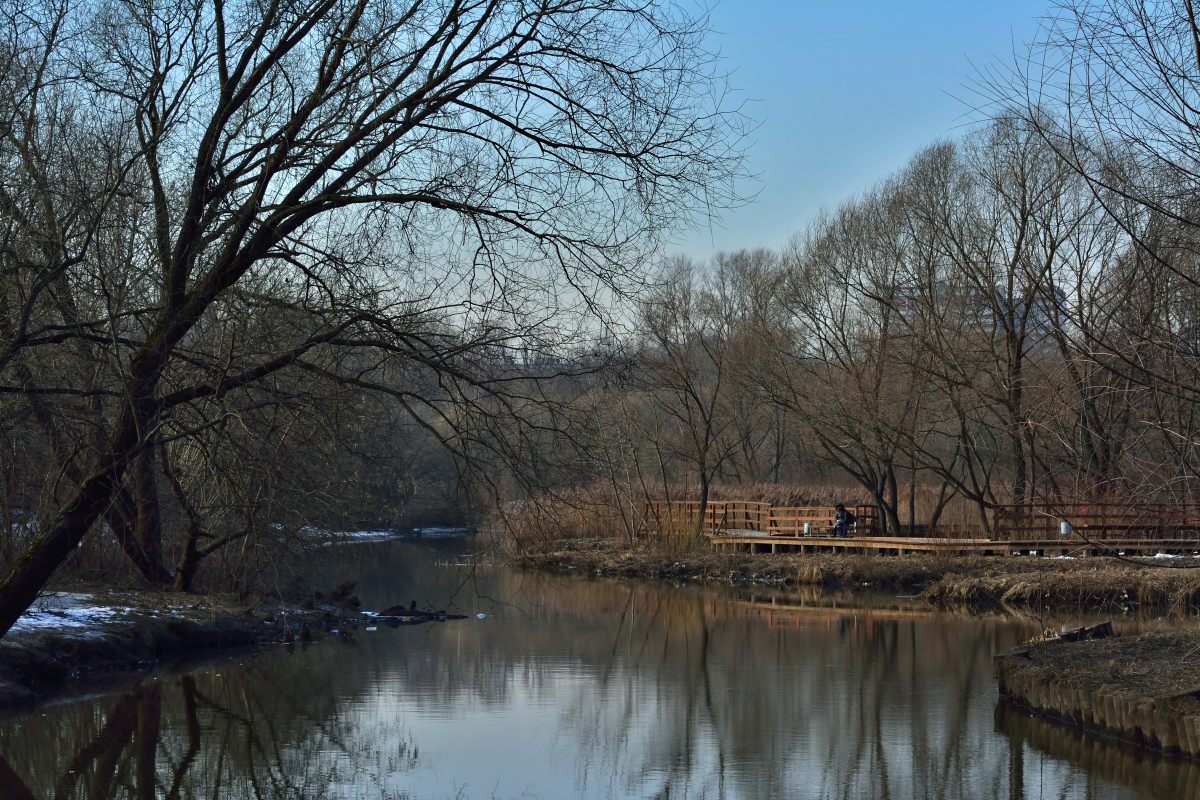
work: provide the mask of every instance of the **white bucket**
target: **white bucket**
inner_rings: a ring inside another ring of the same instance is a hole
[[[811,523],[807,522],[803,522],[803,535],[807,537],[811,535]]]
[[[1060,520],[1060,536],[1067,537],[1071,535],[1073,531],[1073,526],[1066,520]]]

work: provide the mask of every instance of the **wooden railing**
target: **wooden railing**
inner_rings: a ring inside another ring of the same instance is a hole
[[[805,535],[807,526],[807,535],[827,535],[833,528],[836,510],[831,506],[806,506],[802,507],[771,507],[768,531],[775,535],[787,535],[798,536]],[[852,532],[859,535],[877,535],[879,530],[878,517],[878,509],[874,506],[859,505],[848,508],[856,516]]]
[[[1153,540],[1200,541],[1200,505],[1176,505],[1133,503],[1053,504],[1032,504],[999,506],[994,509],[992,530],[921,526],[910,532],[888,532],[887,536],[896,538],[963,539],[982,539],[996,541],[1056,540],[1070,536],[1087,541]],[[827,536],[832,533],[835,511],[833,506],[774,506],[768,503],[748,501],[711,501],[705,505],[702,530],[709,533],[751,532],[774,536]],[[655,501],[646,506],[642,531],[651,534],[688,533],[696,529],[701,503],[697,501]],[[849,507],[857,519],[849,534],[855,536],[883,536],[878,507],[871,505],[856,505]],[[1063,521],[1071,526],[1064,536]]]
[[[709,532],[750,531],[772,535],[803,536],[807,523],[809,535],[816,536],[828,535],[833,527],[835,509],[831,506],[786,507],[751,501],[711,501],[705,505],[703,529]],[[652,501],[646,508],[644,530],[649,533],[684,532],[694,529],[700,512],[701,503],[697,501]],[[878,535],[878,508],[868,505],[849,507],[857,519],[851,533],[858,535]]]
[[[1064,535],[1063,522],[1070,526],[1066,534],[1096,541],[1155,538],[1189,541],[1200,540],[1200,505],[1181,504],[1177,505],[1134,503],[1071,503],[1061,504],[1039,503],[1033,504],[998,506],[994,510],[992,538],[1003,541],[1026,538],[1052,538]]]
[[[705,505],[703,530],[720,531],[735,529],[768,533],[771,504],[748,501],[711,501]],[[702,505],[699,501],[654,501],[647,505],[644,528],[648,532],[685,532],[694,528]]]

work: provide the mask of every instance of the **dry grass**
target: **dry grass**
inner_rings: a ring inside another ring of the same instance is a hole
[[[690,553],[704,546],[704,540],[696,535],[694,519],[647,520],[647,504],[653,501],[694,499],[697,493],[692,486],[654,486],[643,491],[618,491],[601,485],[548,492],[534,498],[509,502],[488,526],[501,534],[496,540],[508,553],[552,549],[565,540],[599,539],[630,544],[640,541],[665,552]],[[710,489],[711,501],[739,500],[769,503],[780,506],[832,506],[840,502],[850,505],[873,503],[862,487],[837,483],[781,484],[760,483],[746,484],[716,483]],[[957,497],[945,507],[938,524],[943,533],[978,531],[982,523],[974,505]],[[916,524],[927,524],[938,501],[937,487],[920,486],[915,493]],[[906,494],[899,507],[902,524],[908,521],[909,506]]]
[[[1027,645],[997,659],[995,666],[1002,693],[1009,701],[1033,711],[1171,753],[1200,758],[1200,729],[1196,725],[1200,702],[1197,697],[1196,670],[1200,641],[1193,630],[1076,642],[1051,641]],[[1194,796],[1193,790],[1168,791],[1160,796]]]
[[[693,518],[647,520],[647,506],[652,501],[691,499],[695,493],[685,486],[659,486],[636,492],[620,493],[609,487],[593,486],[548,492],[536,497],[506,504],[488,527],[503,533],[498,542],[509,553],[551,549],[563,541],[578,539],[598,539],[631,544],[640,540],[652,548],[666,552],[691,552],[706,545],[703,538],[697,535]],[[710,490],[711,501],[742,500],[784,505],[833,505],[840,501],[852,504],[868,502],[861,491],[838,485],[716,484]]]
[[[1065,608],[1108,609],[1138,607],[1168,612],[1200,609],[1200,574],[1194,569],[1141,566],[1101,559],[1090,562],[1055,562],[1051,565],[1014,559],[1009,567],[1001,573],[978,575],[958,570],[944,577],[925,591],[926,598],[939,606],[977,608],[987,606],[1008,606],[1028,608]]]
[[[783,555],[767,557],[740,553],[718,553],[708,549],[687,554],[667,553],[644,546],[626,547],[603,541],[576,540],[561,549],[536,552],[529,551],[515,558],[516,563],[533,568],[578,574],[628,578],[649,578],[735,584],[757,584],[777,586],[810,586],[824,589],[863,588],[912,592],[936,581],[944,575],[950,563],[941,557],[893,558],[884,559],[858,555]]]
[[[497,515],[491,529],[499,535],[493,543],[505,553],[540,552],[557,549],[575,540],[604,541],[631,545],[639,541],[658,550],[673,552],[688,552],[707,547],[707,542],[686,519],[664,521],[661,533],[648,537],[645,530],[645,501],[636,502],[596,489],[582,489],[548,494],[532,499],[508,503]]]

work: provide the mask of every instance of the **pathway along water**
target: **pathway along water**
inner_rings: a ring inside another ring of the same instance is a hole
[[[456,605],[473,616],[457,623],[359,633],[353,642],[333,640],[289,653],[280,647],[248,660],[222,662],[187,674],[159,676],[122,692],[68,702],[0,721],[0,797],[375,798],[1184,798],[1200,794],[1200,765],[1155,757],[1002,707],[992,677],[991,656],[1036,632],[1036,622],[903,611],[828,609],[826,597],[773,605],[714,590],[564,578],[505,569],[466,571],[456,556],[468,545],[461,541],[349,544],[331,550],[336,571],[359,575],[362,600],[371,608],[409,600]]]

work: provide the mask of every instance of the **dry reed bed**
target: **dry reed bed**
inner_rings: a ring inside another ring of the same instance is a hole
[[[965,557],[917,555],[885,557],[847,554],[775,555],[713,552],[701,549],[674,552],[645,547],[621,546],[605,540],[587,541],[569,540],[543,550],[527,551],[513,557],[516,563],[532,568],[599,576],[782,586],[818,586],[824,588],[866,589],[917,593],[936,607],[981,610],[1000,607],[1055,610],[1114,610],[1137,606],[1168,612],[1200,608],[1200,569],[1141,565],[1101,558],[1066,561],[1017,557]]]
[[[515,542],[538,549],[546,549],[561,541],[579,538],[606,538],[630,543],[644,526],[647,504],[653,501],[697,499],[697,488],[686,485],[656,485],[618,491],[611,486],[589,485],[561,489],[509,502],[484,527],[504,532],[504,545]],[[750,501],[782,506],[833,506],[840,502],[850,505],[873,503],[860,487],[835,483],[798,483],[794,484],[750,483],[735,484],[715,483],[710,490],[710,501]],[[953,530],[971,530],[982,526],[977,509],[960,498],[953,498],[938,519],[940,525]],[[916,521],[926,524],[930,519],[939,496],[934,486],[918,487],[911,510]],[[673,522],[678,531],[663,535],[670,546],[684,550],[695,543],[686,540],[694,533],[695,521],[681,519]],[[909,519],[910,507],[906,497],[900,504],[899,516],[902,521]],[[662,528],[664,520],[655,518],[654,527]]]

